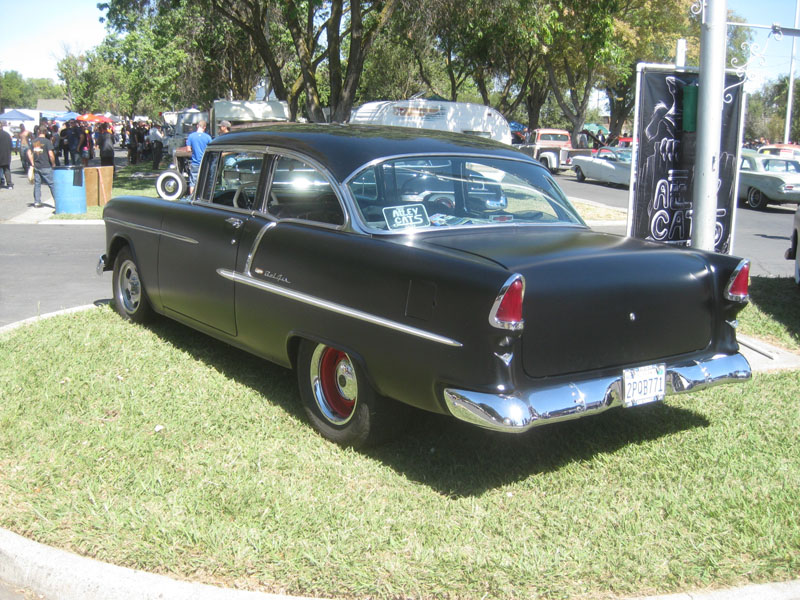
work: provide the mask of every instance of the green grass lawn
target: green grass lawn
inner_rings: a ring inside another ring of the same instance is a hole
[[[800,563],[800,372],[756,375],[751,382],[670,398],[662,404],[610,411],[601,416],[545,427],[517,437],[483,431],[448,418],[420,413],[414,426],[394,443],[365,452],[345,450],[318,437],[303,420],[293,374],[162,318],[147,328],[126,324],[107,308],[40,321],[0,337],[0,525],[33,539],[112,563],[194,580],[258,590],[337,598],[609,598],[797,578]],[[776,317],[777,305],[761,289],[776,282],[753,279],[755,306],[774,328],[799,330],[795,310]],[[753,313],[742,313],[743,328],[760,326]]]

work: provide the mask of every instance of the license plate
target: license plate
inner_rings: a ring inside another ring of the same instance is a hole
[[[623,385],[624,391],[623,402],[626,407],[630,407],[663,400],[665,396],[666,371],[664,363],[623,370]]]

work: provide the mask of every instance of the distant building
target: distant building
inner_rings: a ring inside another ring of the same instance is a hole
[[[39,99],[37,102],[36,110],[47,112],[66,112],[69,110],[65,99]]]

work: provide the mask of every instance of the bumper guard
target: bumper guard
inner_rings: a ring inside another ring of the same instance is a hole
[[[494,394],[446,388],[444,394],[446,405],[453,416],[478,426],[504,432],[520,433],[537,426],[597,414],[611,408],[622,405],[622,374],[615,376],[563,383],[557,385],[521,391],[513,394]],[[705,360],[674,364],[667,364],[666,381],[666,395],[699,390],[721,384],[749,380],[752,374],[750,365],[744,356],[738,353],[733,355],[718,355]]]

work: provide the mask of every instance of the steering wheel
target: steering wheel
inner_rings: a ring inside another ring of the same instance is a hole
[[[233,198],[232,203],[234,207],[242,209],[248,209],[251,207],[245,205],[241,203],[242,199],[243,191],[247,186],[247,184],[241,184],[237,189]],[[246,192],[244,192],[244,200],[247,204],[251,203],[248,197]]]

